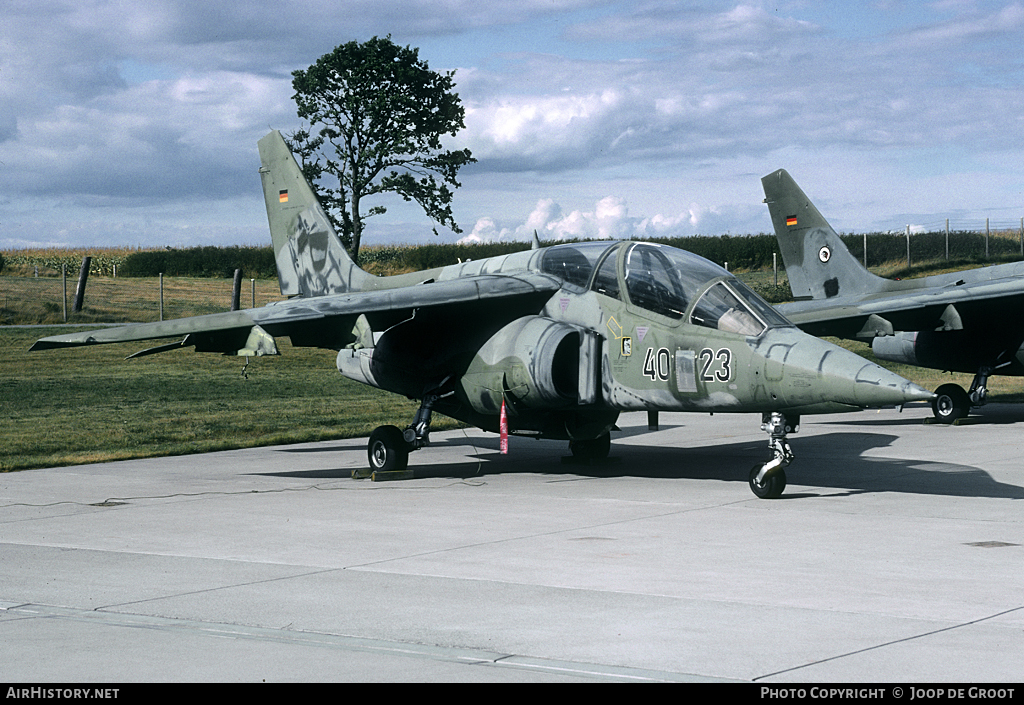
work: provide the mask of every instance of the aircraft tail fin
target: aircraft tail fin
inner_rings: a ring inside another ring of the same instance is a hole
[[[257,142],[262,164],[260,170],[281,292],[285,295],[306,297],[363,290],[376,278],[359,268],[349,256],[280,132],[274,130]]]
[[[761,179],[777,239],[794,297],[820,299],[849,295],[870,293],[882,290],[887,281],[867,271],[850,252],[838,235],[787,172],[781,169]]]

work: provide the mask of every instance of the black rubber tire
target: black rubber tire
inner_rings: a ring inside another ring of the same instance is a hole
[[[768,476],[763,484],[760,485],[755,482],[762,466],[761,464],[755,464],[751,470],[748,479],[748,483],[753,493],[758,497],[762,499],[775,499],[781,496],[786,488],[787,480],[784,469],[780,468]]]
[[[932,402],[933,414],[940,423],[951,424],[958,420],[968,416],[971,405],[969,397],[963,388],[955,384],[946,384],[939,387],[936,391],[936,397]]]
[[[589,440],[576,440],[570,441],[569,445],[570,451],[575,458],[582,460],[598,460],[607,458],[610,452],[611,438],[608,432],[597,438]]]
[[[394,426],[382,426],[375,429],[370,435],[367,448],[367,455],[370,468],[373,471],[387,472],[405,470],[408,464],[409,447],[404,438],[401,430]]]

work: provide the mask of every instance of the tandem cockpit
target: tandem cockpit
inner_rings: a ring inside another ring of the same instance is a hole
[[[758,336],[770,327],[782,327],[793,325],[759,296],[723,268],[693,253],[658,244],[633,242],[589,242],[553,246],[545,250],[540,262],[541,271],[557,276],[573,286],[614,298],[657,316],[745,336]]]

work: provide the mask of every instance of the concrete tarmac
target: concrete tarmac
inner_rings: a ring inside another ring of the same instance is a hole
[[[646,414],[623,414],[608,463],[565,464],[566,444],[512,437],[508,456],[498,454],[498,437],[474,430],[434,433],[432,446],[410,456],[416,479],[387,482],[351,479],[352,470],[366,466],[364,439],[0,474],[0,680],[10,682],[435,681],[1015,682],[1024,672],[1024,471],[1021,466],[1024,405],[988,405],[959,428],[926,424],[927,407],[806,418],[791,442],[796,456],[781,500],[757,500],[747,486],[748,471],[768,453],[758,416],[662,414],[660,431],[648,432]]]

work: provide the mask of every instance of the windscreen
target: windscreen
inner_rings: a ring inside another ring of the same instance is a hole
[[[705,292],[696,303],[691,313],[690,320],[693,324],[747,336],[758,336],[769,326],[782,326],[791,325],[766,302],[744,285],[736,280],[717,282]]]

